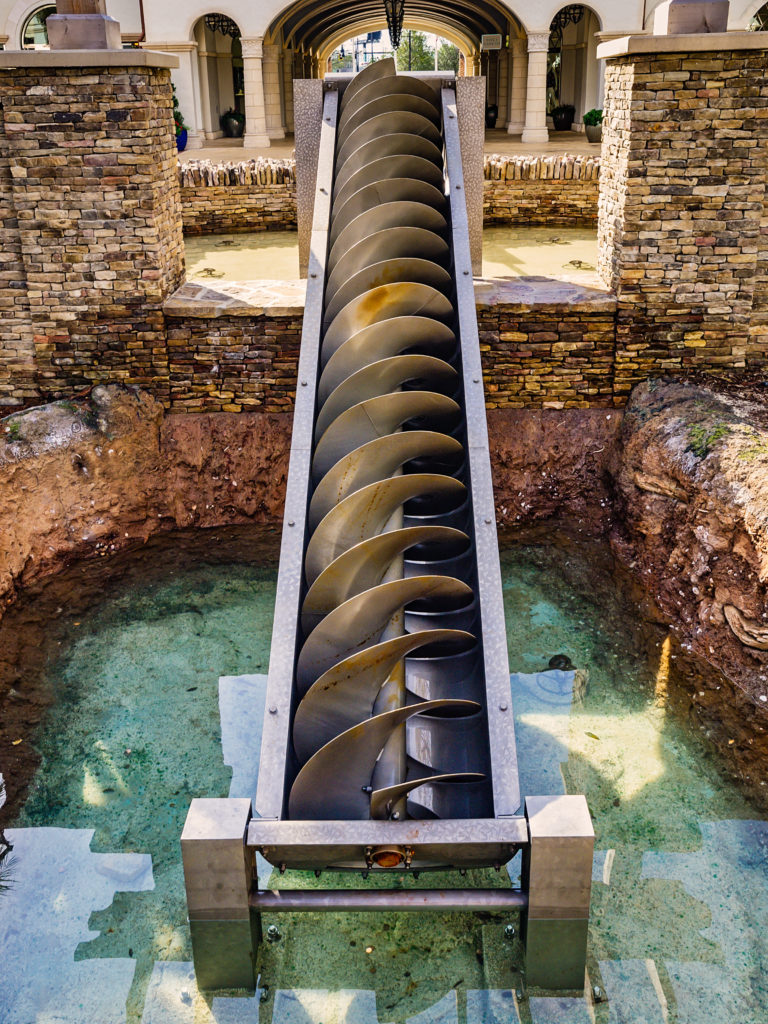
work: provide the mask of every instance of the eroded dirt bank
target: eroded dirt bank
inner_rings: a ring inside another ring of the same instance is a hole
[[[670,675],[684,685],[692,709],[733,770],[765,803],[768,784],[768,408],[761,402],[743,400],[736,391],[716,391],[694,383],[651,381],[635,389],[626,411],[612,469],[615,483],[614,520],[610,538],[616,555],[628,566],[648,599],[648,611],[674,627],[668,662]]]

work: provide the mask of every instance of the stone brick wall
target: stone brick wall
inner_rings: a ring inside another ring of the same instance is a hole
[[[183,250],[176,150],[172,128],[170,72],[166,68],[115,66],[87,68],[23,67],[0,69],[0,179],[3,252],[11,257],[0,265],[0,309],[13,311],[0,323],[0,396],[5,405],[22,404],[35,392],[43,395],[85,386],[103,379],[130,380],[150,387],[169,375],[162,304],[183,278]]]
[[[599,270],[604,281],[617,292],[616,393],[625,396],[634,384],[654,373],[697,369],[755,369],[768,364],[768,334],[766,330],[766,180],[768,176],[768,88],[765,50],[736,50],[731,52],[637,53],[607,61],[602,182],[599,217]]]
[[[295,163],[293,159],[277,160],[261,159],[245,162],[213,163],[209,161],[188,161],[179,167],[184,233],[194,235],[297,228]],[[596,223],[600,165],[599,159],[565,155],[535,158],[489,155],[484,159],[484,224],[491,225],[520,223],[564,226]]]
[[[295,161],[260,159],[238,163],[216,164],[209,161],[190,161],[180,166],[179,173],[184,233],[190,235],[202,235],[264,230],[293,229],[297,228]]]
[[[494,409],[533,407],[557,409],[613,406],[613,388],[616,302],[612,295],[597,288],[540,279],[536,281],[484,282],[476,288],[477,308],[487,408]]]
[[[532,157],[487,155],[484,164],[484,223],[488,225],[517,223],[535,225],[568,226],[596,223],[600,172],[600,159],[566,155],[546,157]]]
[[[295,395],[298,360],[303,316],[263,315],[233,316],[210,319],[194,317],[168,318],[168,344],[170,376],[167,407],[176,412],[253,411],[274,413],[292,411]]]

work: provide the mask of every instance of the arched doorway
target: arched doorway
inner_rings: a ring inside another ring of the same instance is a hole
[[[546,107],[547,115],[551,115],[553,109],[573,107],[573,127],[582,131],[582,118],[585,112],[601,104],[601,86],[596,55],[596,34],[601,27],[599,18],[590,7],[579,4],[569,4],[560,9],[555,15],[550,25],[549,48],[547,58]]]
[[[194,25],[193,33],[197,46],[197,66],[199,83],[202,130],[206,140],[218,139],[225,135],[242,138],[245,112],[242,50],[240,28],[234,20],[224,14],[213,12],[202,16]]]

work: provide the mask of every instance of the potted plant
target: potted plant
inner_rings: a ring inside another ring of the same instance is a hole
[[[188,131],[182,115],[179,108],[175,85],[173,87],[173,115],[177,148],[178,152],[183,152],[186,147],[188,138]]]
[[[229,109],[220,116],[220,125],[225,136],[231,138],[242,138],[245,126],[245,115],[233,109]]]
[[[584,114],[583,119],[586,135],[589,142],[594,143],[600,143],[602,139],[602,129],[603,113],[602,109],[593,108]]]
[[[571,130],[575,113],[575,106],[567,104],[554,107],[551,112],[555,131],[567,131]]]

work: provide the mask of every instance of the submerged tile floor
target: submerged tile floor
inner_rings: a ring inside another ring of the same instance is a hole
[[[161,548],[135,572],[105,586],[97,607],[64,618],[61,646],[45,672],[56,698],[38,731],[19,738],[40,748],[42,758],[27,799],[6,835],[13,843],[10,888],[0,894],[0,1019],[5,1024],[212,1024],[375,1024],[379,1021],[437,1024],[626,1022],[630,1024],[763,1024],[768,1018],[768,992],[763,969],[768,953],[768,824],[723,777],[701,741],[665,707],[663,633],[651,659],[604,552],[592,545],[505,546],[503,572],[521,779],[523,792],[585,792],[597,826],[589,969],[598,998],[567,998],[522,990],[520,942],[504,939],[505,919],[492,915],[347,914],[275,917],[283,938],[259,951],[262,993],[251,998],[199,996],[191,973],[178,840],[190,796],[251,793],[256,771],[249,749],[258,749],[275,582],[275,565],[217,564],[193,554],[170,570]],[[558,652],[569,655],[577,671],[547,671],[548,660]],[[285,882],[321,885],[311,876]]]

